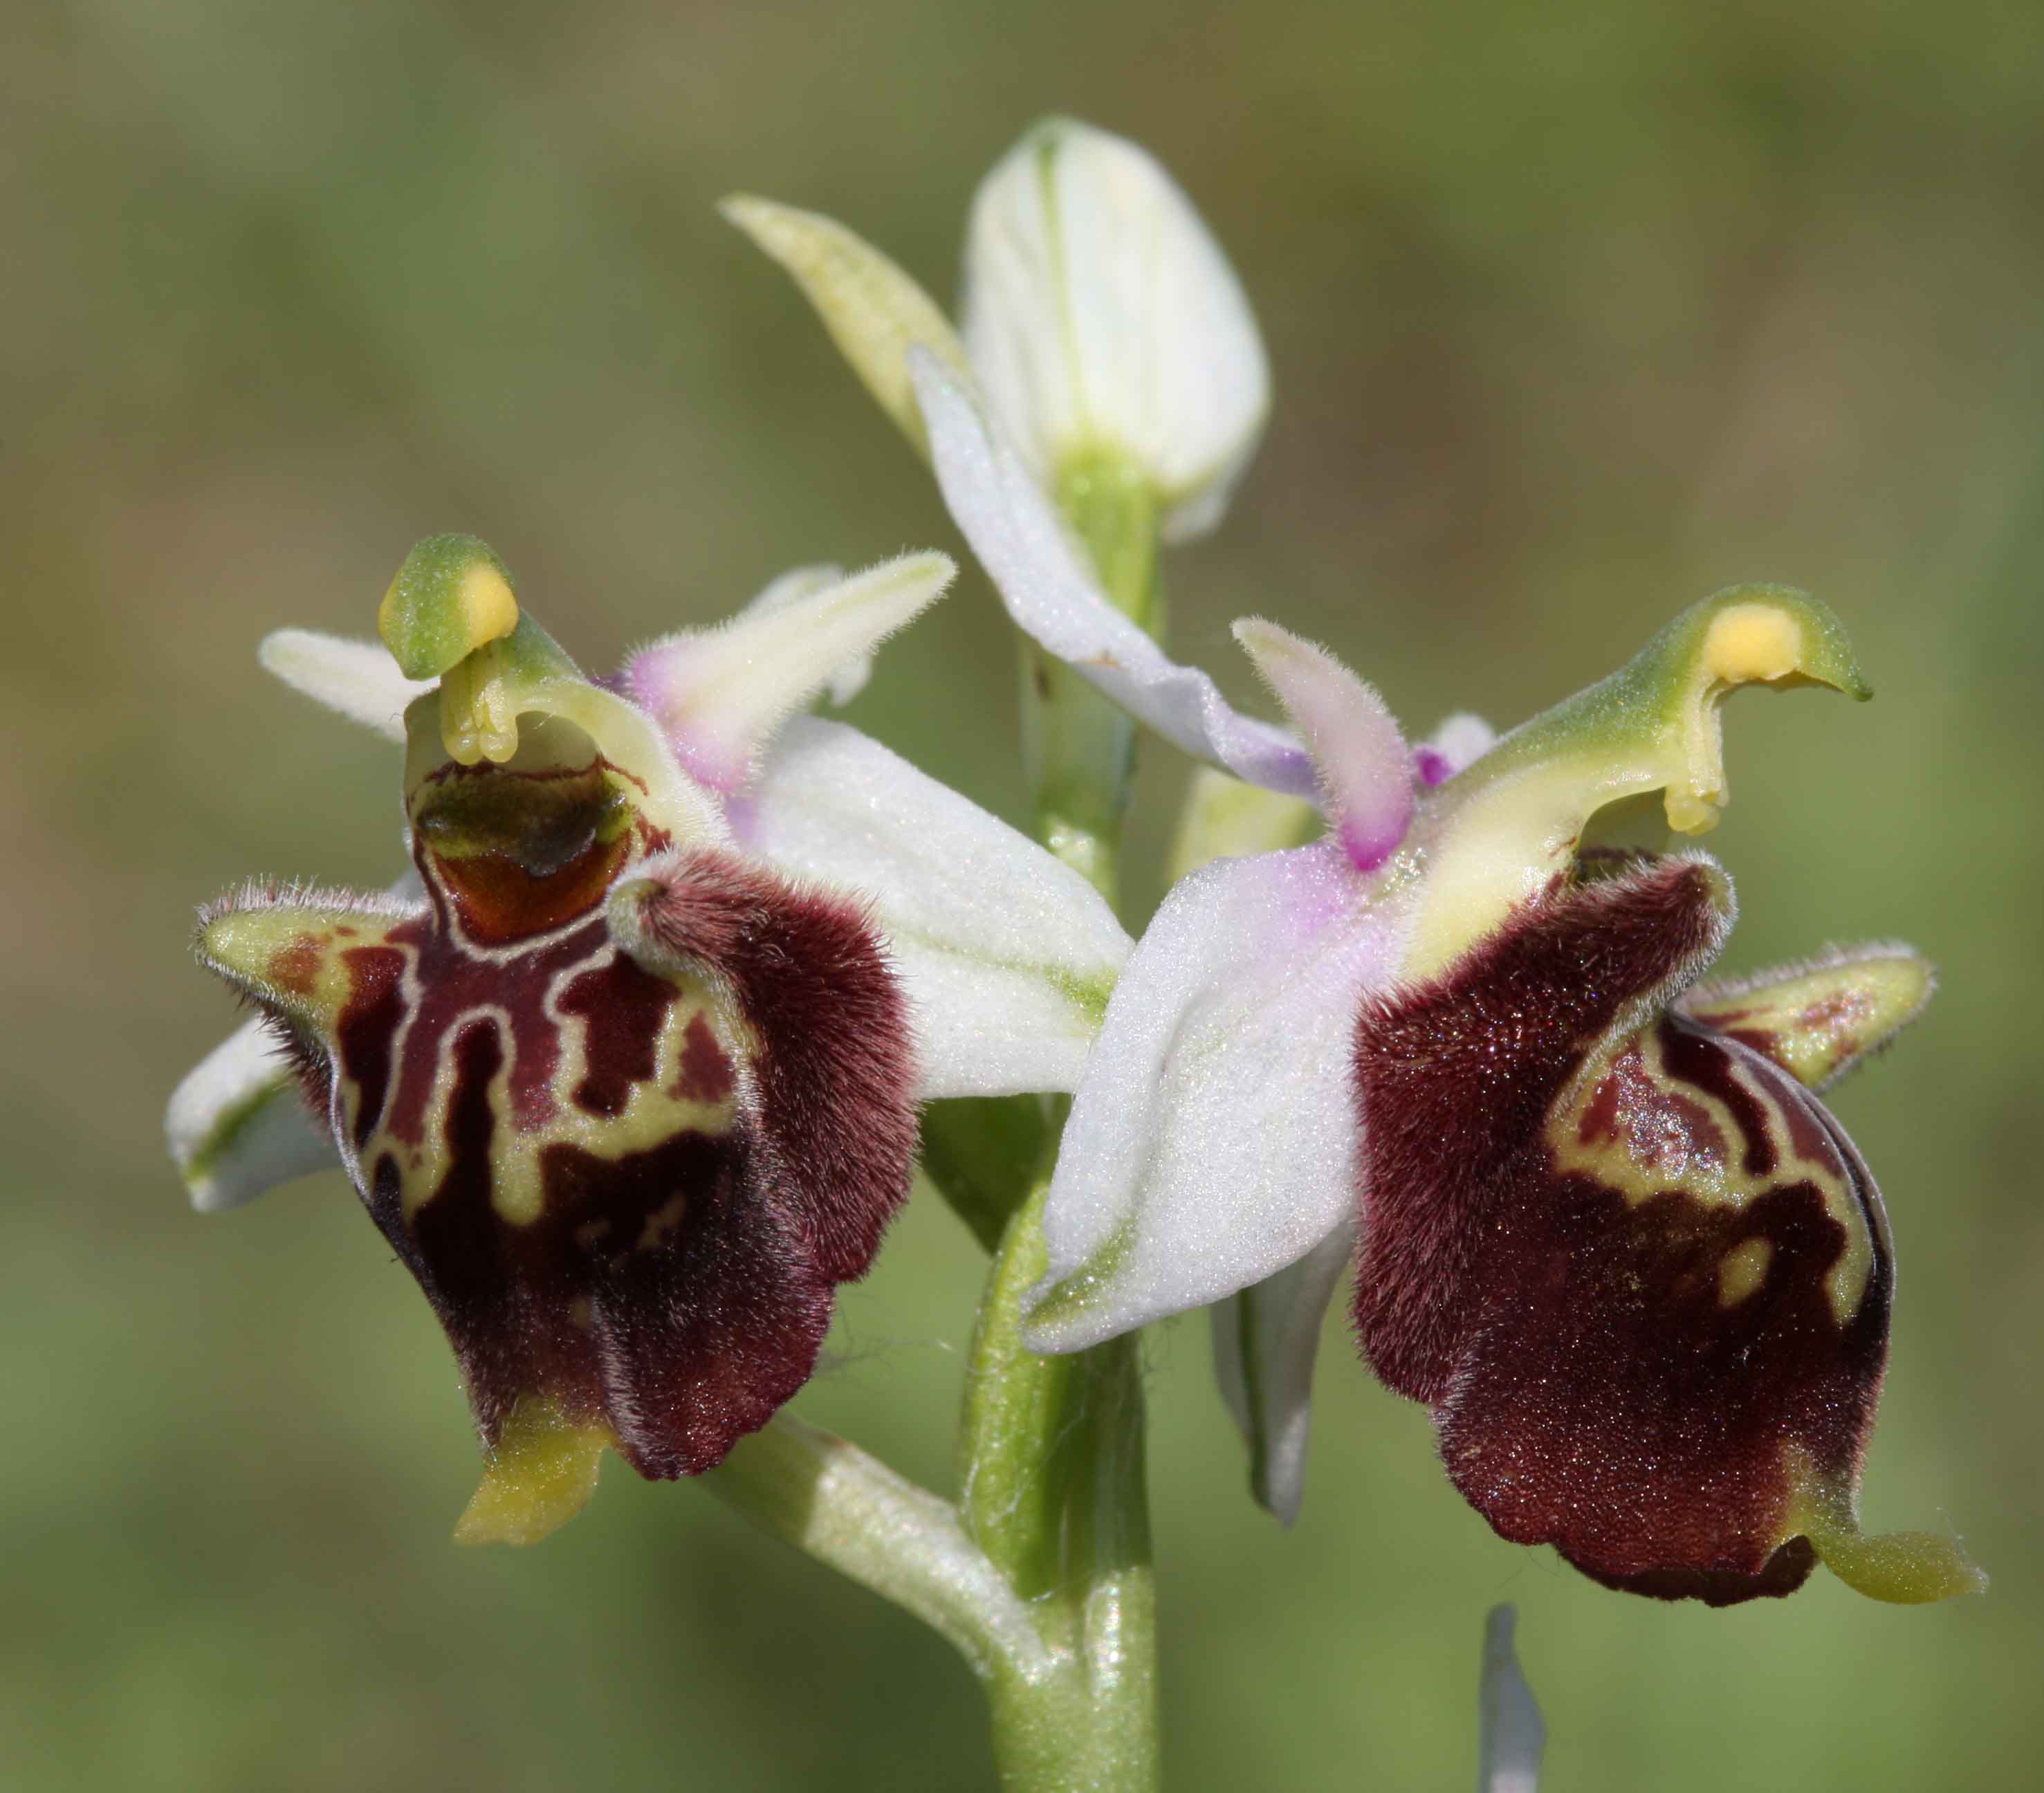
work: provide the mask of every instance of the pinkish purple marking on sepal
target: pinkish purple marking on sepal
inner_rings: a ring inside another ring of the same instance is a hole
[[[1412,756],[1416,774],[1423,785],[1430,789],[1438,787],[1454,775],[1454,768],[1446,755],[1431,745],[1423,745],[1413,750]]]

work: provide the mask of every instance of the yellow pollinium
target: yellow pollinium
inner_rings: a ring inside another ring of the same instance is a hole
[[[1777,605],[1754,602],[1739,605],[1723,610],[1712,620],[1700,657],[1707,676],[1728,686],[1781,679],[1798,670],[1804,657],[1804,633],[1797,620]]]
[[[408,678],[428,679],[440,676],[478,648],[509,636],[519,623],[519,608],[507,571],[488,546],[475,537],[451,535],[427,538],[411,551],[385,593],[378,612],[378,634]]]
[[[1697,657],[1695,677],[1703,697],[1688,712],[1687,777],[1671,777],[1663,795],[1668,824],[1677,831],[1693,835],[1715,827],[1725,801],[1723,760],[1716,706],[1723,696],[1743,685],[1783,681],[1800,670],[1804,658],[1804,632],[1797,619],[1775,603],[1748,602],[1723,609],[1711,620]]]
[[[497,1445],[489,1455],[480,1484],[457,1523],[453,1538],[459,1544],[502,1543],[522,1545],[537,1542],[577,1515],[585,1507],[597,1484],[602,1451],[613,1442],[605,1426],[570,1420],[551,1398],[535,1395],[521,1399],[503,1424]]]
[[[517,705],[504,674],[500,644],[493,641],[481,646],[443,674],[439,693],[442,744],[448,757],[459,765],[472,766],[486,759],[497,765],[508,762],[518,748]]]

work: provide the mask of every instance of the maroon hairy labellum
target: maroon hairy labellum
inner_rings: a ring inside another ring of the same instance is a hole
[[[903,994],[861,904],[790,880],[720,844],[678,848],[644,810],[645,785],[559,724],[540,724],[505,763],[439,764],[413,779],[409,816],[424,904],[252,889],[205,912],[198,948],[276,1022],[376,1225],[425,1291],[455,1350],[484,1443],[513,1480],[544,1481],[563,1453],[593,1471],[596,1449],[610,1444],[644,1476],[667,1478],[709,1469],[796,1392],[813,1371],[840,1283],[864,1273],[909,1187],[916,1135],[914,1055]],[[564,1515],[482,1526],[474,1535],[536,1535]]]
[[[1463,1495],[1507,1539],[1549,1544],[1597,1580],[1646,1594],[1724,1604],[1798,1588],[1817,1560],[1808,1530],[1854,1487],[1883,1376],[1892,1275],[1887,1220],[1862,1159],[1817,1098],[1762,1050],[1674,1005],[1730,927],[1730,886],[1707,860],[1645,858],[1587,881],[1559,881],[1435,980],[1371,1002],[1355,1033],[1355,1076],[1367,1143],[1354,1319],[1365,1354],[1388,1385],[1432,1407],[1448,1472]]]

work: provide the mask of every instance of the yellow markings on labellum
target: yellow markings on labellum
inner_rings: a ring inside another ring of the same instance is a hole
[[[1776,1168],[1757,1177],[1743,1170],[1746,1133],[1734,1109],[1712,1092],[1669,1073],[1659,1029],[1648,1028],[1626,1046],[1575,1101],[1558,1105],[1546,1131],[1558,1171],[1584,1174],[1618,1193],[1635,1208],[1666,1192],[1681,1193],[1705,1207],[1745,1208],[1771,1189],[1807,1182],[1816,1188],[1828,1213],[1845,1232],[1846,1245],[1826,1275],[1825,1292],[1834,1318],[1842,1326],[1857,1312],[1872,1276],[1876,1252],[1869,1222],[1850,1179],[1831,1165],[1813,1162],[1798,1153],[1775,1096],[1754,1074],[1751,1064],[1733,1058],[1728,1069],[1762,1115]],[[1767,1240],[1754,1237],[1733,1249],[1719,1265],[1719,1303],[1727,1308],[1750,1296],[1764,1282],[1773,1253]]]
[[[1824,1565],[1859,1594],[1892,1604],[1930,1603],[1964,1594],[1985,1592],[1989,1578],[1965,1556],[1956,1541],[1937,1534],[1919,1531],[1866,1535],[1859,1528],[1855,1492],[1850,1481],[1831,1481],[1817,1472],[1805,1453],[1789,1449],[1790,1500],[1787,1536],[1807,1535]]]
[[[214,972],[310,1036],[328,1037],[351,992],[351,979],[341,954],[348,949],[379,944],[400,918],[371,908],[320,901],[316,895],[306,903],[276,902],[251,898],[247,907],[231,907],[209,916],[202,923],[198,943],[198,955]]]
[[[1921,1011],[1932,991],[1934,979],[1929,963],[1904,946],[1872,948],[1826,963],[1789,969],[1746,981],[1692,992],[1681,1004],[1683,1011],[1758,1050],[1810,1089],[1820,1089],[1883,1046]]]
[[[613,1442],[603,1424],[571,1421],[547,1396],[522,1396],[503,1422],[497,1443],[488,1454],[481,1481],[456,1525],[453,1536],[456,1543],[528,1545],[539,1542],[581,1512],[596,1488],[602,1451]]]
[[[594,1112],[574,1099],[589,1071],[589,1016],[562,1012],[557,1000],[576,978],[612,963],[618,949],[607,943],[558,976],[544,1004],[549,1022],[557,1031],[559,1057],[548,1085],[554,1112],[536,1127],[521,1128],[513,1118],[511,1088],[517,1048],[508,1045],[486,1093],[492,1115],[490,1203],[497,1217],[512,1227],[528,1227],[542,1218],[546,1197],[542,1154],[551,1146],[567,1143],[609,1161],[657,1146],[686,1131],[721,1137],[736,1123],[737,1069],[752,1046],[743,1029],[732,1024],[703,992],[684,985],[668,1010],[655,1044],[653,1075],[631,1085],[615,1114]],[[479,1009],[447,1027],[438,1044],[439,1058],[418,1147],[401,1146],[402,1214],[408,1223],[439,1193],[448,1165],[445,1148],[449,1110],[456,1092],[459,1043],[469,1027],[494,1024],[501,1043],[511,1039],[509,1016],[500,1010]],[[705,1031],[726,1073],[720,1083],[705,1087],[689,1071],[692,1046],[698,1054]],[[593,1237],[586,1244],[621,1250],[657,1245],[662,1233],[632,1241]],[[379,1142],[372,1140],[363,1155],[371,1161]],[[662,1210],[663,1228],[680,1222]]]
[[[1746,1239],[1725,1254],[1719,1264],[1719,1304],[1724,1308],[1735,1307],[1755,1293],[1763,1284],[1773,1256],[1773,1244],[1765,1238],[1757,1236]]]

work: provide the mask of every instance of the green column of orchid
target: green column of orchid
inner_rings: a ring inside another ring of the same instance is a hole
[[[1020,1337],[1026,1296],[1047,1268],[1040,1220],[1066,1104],[1054,1104],[1035,1162],[1013,1166],[1016,1195],[1026,1193],[1000,1236],[970,1353],[959,1447],[961,1510],[966,1530],[1030,1607],[1061,1668],[1048,1678],[998,1671],[989,1680],[996,1756],[1004,1787],[1030,1793],[1135,1792],[1158,1784],[1155,1597],[1147,1498],[1144,1411],[1137,1342],[1128,1337],[1073,1355],[1046,1358],[1027,1350]],[[1133,758],[1133,731],[1128,718],[1071,670],[1024,643],[1024,745],[1039,839],[1114,902],[1118,896],[1118,852]],[[1155,499],[1139,470],[1108,452],[1074,455],[1059,470],[1056,498],[1116,605],[1154,634],[1161,629]]]

